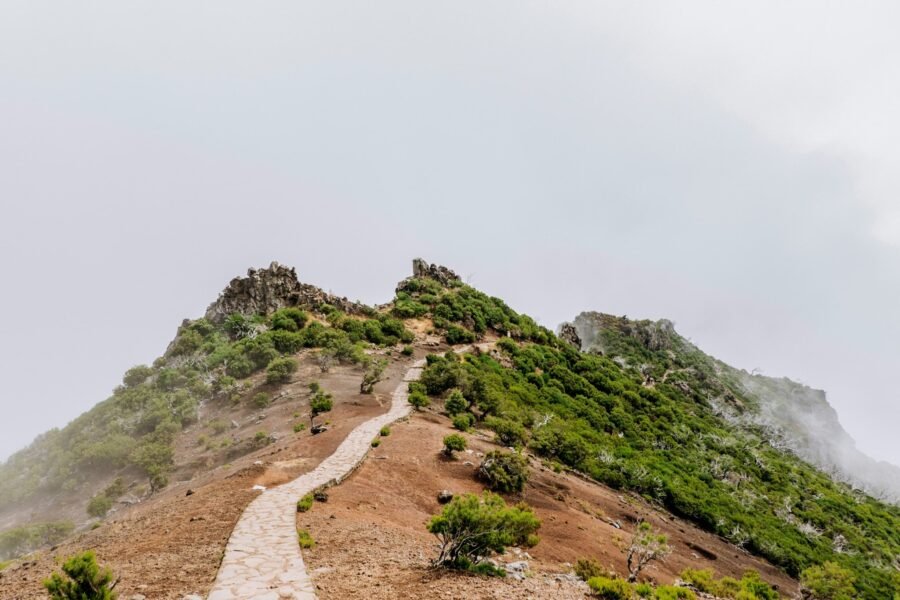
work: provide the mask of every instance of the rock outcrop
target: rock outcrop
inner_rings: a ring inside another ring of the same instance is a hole
[[[282,308],[294,306],[312,309],[317,309],[325,304],[332,305],[350,314],[364,314],[372,311],[367,306],[325,292],[317,287],[302,283],[298,280],[295,269],[274,262],[266,269],[249,269],[246,277],[234,278],[213,303],[208,308],[205,315],[206,319],[217,323],[223,321],[228,315],[236,313],[247,315],[266,314]]]

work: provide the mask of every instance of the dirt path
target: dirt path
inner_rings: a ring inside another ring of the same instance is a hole
[[[297,499],[324,485],[338,483],[358,466],[371,448],[370,444],[382,427],[408,414],[410,409],[407,399],[407,383],[420,377],[425,360],[419,360],[409,369],[400,384],[393,393],[391,406],[388,412],[363,423],[351,432],[334,453],[326,459],[315,469],[289,483],[265,492],[253,501],[244,511],[229,540],[223,560],[208,600],[279,600],[283,599],[310,600],[316,597],[313,584],[306,570],[298,544],[295,519]]]

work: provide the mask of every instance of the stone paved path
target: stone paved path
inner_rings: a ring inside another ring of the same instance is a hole
[[[371,448],[370,444],[382,427],[408,414],[411,408],[407,399],[407,382],[419,379],[425,360],[416,361],[393,393],[391,406],[388,412],[363,423],[353,430],[332,455],[325,459],[318,467],[287,484],[265,491],[246,508],[232,533],[222,563],[207,600],[311,600],[316,598],[314,584],[307,573],[299,548],[296,527],[296,503],[304,495],[323,485],[338,483],[350,474],[362,461]]]

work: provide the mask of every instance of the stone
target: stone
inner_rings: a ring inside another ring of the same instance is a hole
[[[324,432],[328,430],[328,426],[321,424],[312,427],[310,430],[313,435],[316,435]]]
[[[231,422],[231,427],[234,429],[236,429],[240,427],[239,423],[237,421],[233,420]]]
[[[453,493],[446,489],[440,491],[437,496],[437,501],[441,504],[446,504],[450,502],[454,497]]]
[[[195,494],[195,491],[192,489],[188,489],[186,492],[185,496],[190,496]]]
[[[314,493],[314,500],[318,502],[323,502],[323,503],[328,501],[328,493],[323,490],[316,490]]]
[[[295,269],[272,262],[268,268],[260,269],[249,269],[246,277],[233,279],[206,311],[205,318],[214,323],[221,323],[230,315],[236,313],[246,315],[267,314],[282,308],[295,306],[316,309],[324,304],[332,305],[345,312],[353,314],[367,314],[372,310],[361,304],[329,294],[317,287],[299,282]]]

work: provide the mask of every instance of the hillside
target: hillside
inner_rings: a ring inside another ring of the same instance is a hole
[[[63,429],[49,432],[0,467],[0,560],[44,548],[1,572],[0,597],[33,598],[58,557],[90,546],[122,576],[122,591],[172,599],[209,591],[230,534],[242,511],[256,496],[253,485],[272,487],[315,469],[359,424],[388,410],[390,392],[403,387],[401,375],[417,359],[428,359],[420,381],[408,387],[429,397],[432,404],[396,427],[348,480],[330,491],[329,503],[297,518],[320,542],[305,554],[322,597],[341,598],[355,594],[364,579],[382,588],[371,597],[583,597],[585,589],[569,572],[576,558],[594,558],[621,575],[624,567],[621,545],[643,519],[670,537],[673,554],[647,571],[648,581],[671,584],[685,567],[706,568],[737,578],[751,568],[787,597],[803,571],[831,560],[853,571],[858,598],[890,599],[897,590],[897,558],[900,554],[900,510],[830,477],[816,466],[812,431],[785,409],[785,390],[808,401],[830,423],[823,398],[792,383],[750,376],[710,358],[686,342],[668,323],[635,322],[596,313],[582,315],[556,335],[505,304],[462,283],[452,270],[418,261],[389,304],[367,308],[298,281],[295,270],[275,264],[232,281],[201,319],[184,321],[163,356],[151,365],[131,368],[111,397]],[[447,488],[456,494],[484,489],[474,475],[488,451],[518,447],[528,460],[529,481],[521,495],[507,494],[511,501],[525,500],[542,520],[541,542],[529,552],[533,575],[520,582],[428,571],[431,546],[423,521],[440,510],[436,493]],[[457,427],[469,441],[468,460],[440,460],[440,439]],[[322,393],[334,398],[333,409],[312,420],[309,409]],[[360,387],[376,371],[372,394]]]

